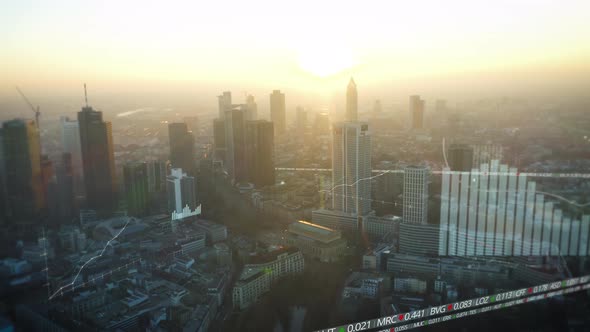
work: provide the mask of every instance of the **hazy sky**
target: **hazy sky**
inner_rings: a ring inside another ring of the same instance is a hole
[[[330,92],[336,85],[343,90],[350,74],[354,75],[360,86],[386,90],[388,85],[407,88],[402,93],[444,85],[449,92],[475,86],[482,89],[520,87],[535,87],[575,89],[588,82],[590,51],[590,1],[503,0],[485,1],[464,0],[458,1],[322,1],[318,0],[278,1],[122,1],[2,0],[0,15],[0,95],[13,94],[16,83],[35,93],[78,93],[82,81],[90,82],[101,91],[153,88],[163,91],[207,87],[220,91],[226,89],[275,88]]]

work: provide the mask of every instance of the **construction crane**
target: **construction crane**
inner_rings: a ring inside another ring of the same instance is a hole
[[[35,114],[35,120],[37,129],[39,129],[39,118],[41,114],[40,111],[39,106],[38,106],[35,108],[22,91],[17,86],[16,88],[19,93],[24,100]]]

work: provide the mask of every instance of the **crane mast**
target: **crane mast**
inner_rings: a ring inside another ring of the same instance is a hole
[[[29,100],[26,96],[20,89],[17,85],[16,89],[19,93],[23,99],[28,105],[35,114],[35,121],[37,129],[39,129],[39,119],[40,115],[41,115],[39,106],[35,107]]]

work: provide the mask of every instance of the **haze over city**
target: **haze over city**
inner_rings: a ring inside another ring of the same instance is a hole
[[[0,4],[0,326],[0,332],[37,331],[221,332],[226,331],[319,332],[466,331],[587,331],[590,325],[590,2],[581,0],[330,1],[65,1],[22,0]]]
[[[363,85],[362,104],[387,93],[391,100],[405,100],[405,96],[416,91],[432,97],[443,95],[453,99],[498,96],[540,95],[545,97],[583,95],[590,82],[590,43],[590,23],[587,19],[590,5],[587,1],[434,1],[371,1],[362,3],[323,1],[274,2],[258,0],[232,3],[179,1],[159,2],[127,1],[104,1],[93,3],[73,1],[19,1],[4,4],[0,15],[5,29],[0,30],[0,95],[5,102],[19,99],[13,90],[17,84],[39,98],[51,96],[81,97],[81,83],[88,82],[94,98],[135,98],[147,94],[154,103],[191,99],[202,107],[215,106],[210,97],[223,88],[260,95],[273,88],[279,87],[317,107],[331,103],[343,79],[354,75]]]

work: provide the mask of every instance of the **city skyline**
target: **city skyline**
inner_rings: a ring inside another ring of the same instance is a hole
[[[13,3],[5,8],[3,21],[13,28],[0,31],[0,38],[5,50],[0,67],[0,96],[12,96],[11,86],[17,83],[42,94],[50,84],[54,93],[75,95],[78,83],[89,79],[99,92],[160,90],[167,93],[180,90],[189,91],[205,85],[236,90],[247,86],[265,89],[280,86],[285,90],[295,88],[319,94],[333,93],[342,78],[352,74],[359,80],[367,83],[365,89],[371,92],[376,84],[392,84],[396,88],[408,84],[430,90],[430,82],[450,82],[472,92],[474,88],[485,94],[486,89],[499,92],[523,90],[525,82],[544,90],[559,90],[572,93],[580,83],[587,82],[589,47],[586,41],[590,32],[590,24],[582,14],[590,9],[585,1],[569,1],[562,3],[530,1],[490,3],[463,1],[441,4],[435,2],[394,4],[382,1],[353,9],[330,2],[321,3],[303,2],[287,5],[285,10],[266,17],[276,24],[271,31],[262,23],[241,24],[239,31],[223,26],[219,21],[205,15],[209,11],[222,11],[235,22],[257,22],[251,17],[261,17],[262,9],[270,5],[265,0],[247,4],[234,4],[227,10],[211,3],[199,10],[189,2],[175,2],[169,5],[157,4],[137,6],[130,2],[123,5],[113,2],[86,5],[64,1],[50,5],[37,0],[31,4]],[[303,27],[292,20],[299,15],[311,21]],[[551,74],[551,82],[541,82],[536,79]],[[169,20],[167,15],[179,15],[185,19]],[[234,61],[234,55],[242,53],[242,61]],[[36,45],[35,52],[29,51],[29,45]],[[70,38],[79,33],[82,38]],[[249,50],[247,57],[242,51]]]
[[[553,331],[584,330],[590,328],[590,96],[590,20],[590,2],[582,0],[410,1],[371,0],[357,3],[303,0],[291,3],[262,0],[218,2],[107,0],[96,2],[26,0],[3,5],[0,64],[0,331],[242,331],[341,332],[421,330],[430,331]]]

